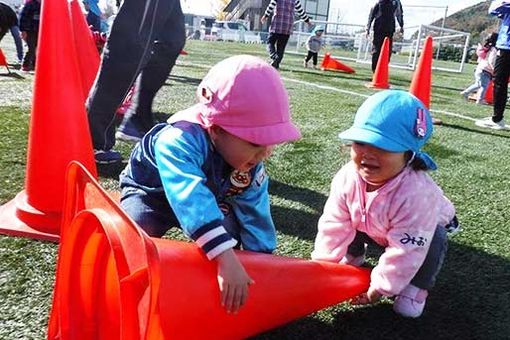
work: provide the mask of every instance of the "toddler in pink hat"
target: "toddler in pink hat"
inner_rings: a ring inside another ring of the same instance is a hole
[[[122,190],[121,205],[146,233],[154,237],[162,237],[170,227],[178,227],[201,248],[208,259],[217,262],[219,288],[221,292],[221,303],[228,312],[237,312],[247,299],[249,286],[253,282],[233,251],[233,248],[270,253],[276,248],[275,228],[271,217],[268,189],[268,177],[265,171],[263,161],[270,156],[276,145],[300,138],[300,133],[291,120],[287,93],[277,71],[259,58],[244,55],[224,59],[210,70],[197,89],[198,104],[175,114],[165,123],[157,125],[145,135],[133,150],[128,164],[119,177]]]

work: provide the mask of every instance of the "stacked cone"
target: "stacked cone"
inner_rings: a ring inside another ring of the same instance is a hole
[[[47,339],[73,340],[90,339],[239,339],[246,338],[365,292],[369,285],[369,271],[351,266],[282,257],[237,250],[237,256],[255,283],[249,287],[249,298],[238,314],[228,314],[221,305],[215,261],[209,261],[196,245],[191,243],[149,238],[122,210],[79,164],[73,163],[70,167],[65,207],[64,224],[60,248],[54,296]]]
[[[81,162],[95,175],[95,164],[86,114],[82,87],[68,4],[66,0],[42,1],[38,50],[28,146],[25,190],[21,192],[11,201],[0,208],[0,233],[55,241],[59,238],[66,168],[70,161],[77,160]]]
[[[331,56],[330,53],[326,53],[324,56],[321,66],[321,70],[333,70],[340,71],[348,73],[355,73],[355,70],[344,64],[339,61]]]
[[[390,87],[389,82],[389,67],[390,53],[389,49],[390,43],[388,36],[384,40],[373,77],[372,82],[367,85],[367,87],[381,89],[387,89]]]
[[[419,98],[427,108],[430,108],[431,84],[432,65],[433,49],[433,40],[431,36],[427,36],[425,40],[421,55],[415,72],[410,86],[409,92]]]

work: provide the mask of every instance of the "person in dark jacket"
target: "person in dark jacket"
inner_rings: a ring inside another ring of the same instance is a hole
[[[20,25],[21,37],[26,42],[28,49],[24,57],[22,64],[22,71],[32,71],[35,69],[36,57],[36,53],[38,37],[41,5],[41,0],[31,0],[25,4],[20,14]]]
[[[373,22],[373,33],[372,62],[372,70],[374,73],[377,64],[383,43],[385,38],[388,37],[390,42],[390,52],[392,49],[392,41],[395,30],[395,18],[396,18],[400,27],[400,34],[404,32],[403,25],[404,27],[402,6],[399,0],[378,0],[376,4],[371,9],[366,30],[367,36],[369,35],[372,24]]]
[[[16,12],[12,7],[5,3],[0,2],[0,42],[5,34],[10,31],[16,46],[17,57],[20,64],[23,57],[23,46],[22,41],[20,37],[19,25],[17,16]]]
[[[9,31],[12,26],[18,25],[18,22],[16,14],[12,8],[6,4],[1,2],[0,3],[0,41],[1,41],[5,34]]]

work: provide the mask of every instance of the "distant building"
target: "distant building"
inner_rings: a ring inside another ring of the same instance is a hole
[[[263,31],[267,31],[269,24],[263,25],[260,23],[260,19],[264,13],[264,12],[270,1],[271,0],[231,0],[225,7],[223,10],[226,14],[225,20],[235,21],[241,19],[247,22],[250,30]],[[312,19],[322,21],[328,21],[328,16],[330,4],[330,0],[301,0],[301,3],[307,14],[311,16]]]

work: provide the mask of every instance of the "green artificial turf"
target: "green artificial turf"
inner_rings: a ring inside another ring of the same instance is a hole
[[[491,115],[491,107],[466,103],[458,93],[472,82],[473,65],[468,65],[462,74],[434,71],[431,104],[434,116],[443,120],[444,125],[435,128],[433,137],[425,148],[439,164],[439,170],[431,174],[455,205],[462,225],[462,232],[451,238],[448,255],[435,289],[431,291],[424,315],[416,320],[404,319],[394,314],[388,299],[374,306],[353,307],[346,303],[335,306],[261,335],[259,339],[510,339],[510,208],[510,131],[493,131],[476,127],[471,119]],[[357,71],[355,75],[302,68],[302,56],[286,54],[280,73],[288,90],[295,122],[302,130],[303,138],[296,142],[279,147],[266,165],[272,180],[270,187],[273,213],[279,240],[277,254],[295,257],[309,258],[317,225],[334,174],[349,158],[348,150],[341,147],[336,135],[351,124],[356,110],[366,96],[376,92],[364,85],[372,79],[369,65],[345,62]],[[52,300],[57,244],[0,235],[0,339],[45,339],[47,319]],[[20,78],[0,76],[0,204],[8,203],[24,186],[27,138],[30,115],[33,74]],[[229,56],[244,53],[267,58],[264,46],[221,42],[190,42],[185,48],[189,55],[181,56],[170,77],[155,99],[154,108],[162,117],[194,104],[194,90],[211,65]],[[389,81],[394,89],[409,89],[412,71],[391,68]],[[15,60],[12,42],[6,36],[1,45],[9,60]],[[116,174],[101,178],[101,183],[110,190],[117,187]],[[132,146],[121,142],[117,148],[127,157]]]

